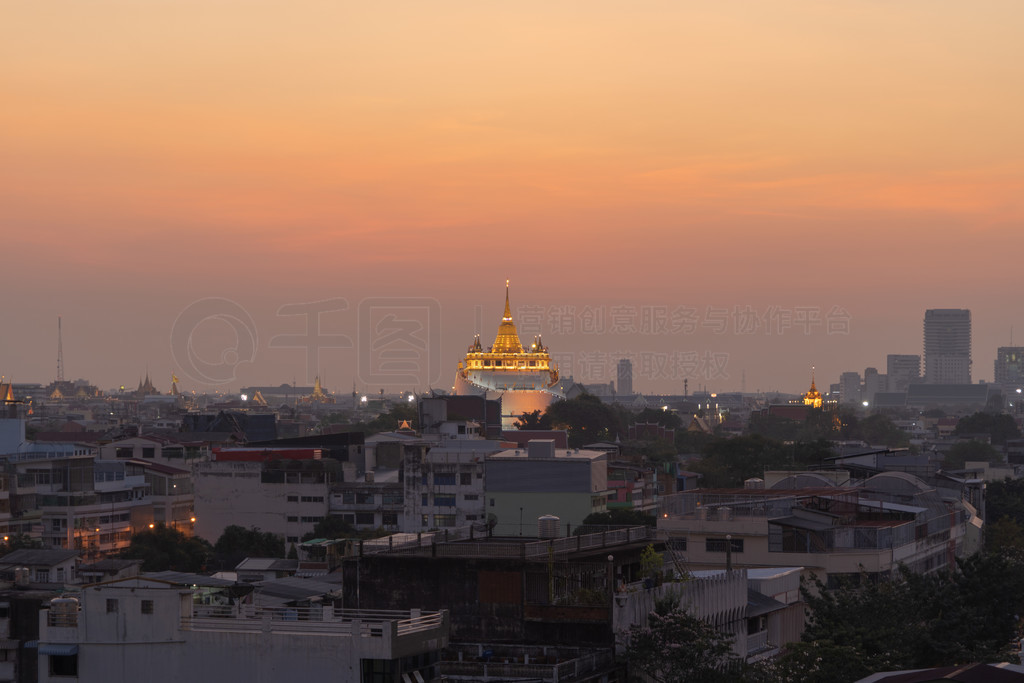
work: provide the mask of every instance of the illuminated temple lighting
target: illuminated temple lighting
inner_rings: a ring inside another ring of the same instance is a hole
[[[804,395],[803,402],[806,405],[816,408],[821,408],[823,405],[823,398],[819,391],[816,389],[814,373],[814,368],[812,365],[812,379],[809,391]]]
[[[464,360],[458,364],[455,391],[459,395],[483,394],[490,398],[501,398],[503,422],[507,428],[523,413],[546,409],[553,401],[563,396],[556,386],[560,375],[540,337],[535,337],[527,350],[521,342],[511,313],[509,283],[507,279],[504,311],[493,345],[485,350],[478,334],[468,349]]]

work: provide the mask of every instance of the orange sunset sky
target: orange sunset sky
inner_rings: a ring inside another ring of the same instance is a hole
[[[991,380],[996,346],[1024,345],[1020,263],[1024,237],[1024,2],[1006,1],[878,0],[399,2],[212,0],[100,0],[60,3],[0,1],[0,213],[5,281],[0,371],[17,382],[51,382],[56,374],[57,317],[62,315],[65,375],[108,387],[136,383],[147,368],[162,391],[177,371],[183,389],[236,389],[245,384],[311,383],[317,371],[332,391],[376,390],[383,381],[361,359],[375,335],[360,318],[361,301],[430,303],[429,366],[417,367],[417,388],[450,386],[456,363],[476,331],[493,340],[509,277],[514,311],[525,305],[552,352],[562,353],[562,374],[606,382],[617,357],[633,354],[637,391],[680,393],[684,375],[691,389],[805,391],[814,364],[820,386],[836,381],[843,370],[885,369],[886,353],[921,353],[925,308],[972,309],[974,378]],[[230,300],[249,316],[253,352],[234,362],[235,331],[212,305],[189,337],[174,322],[200,300]],[[340,299],[320,320],[319,333],[349,342],[314,353],[284,337],[306,332],[304,319],[286,307]],[[204,377],[181,365],[191,338],[195,357],[233,366],[229,377]],[[809,315],[818,325],[779,327],[779,315]],[[668,313],[675,326],[644,328],[645,316]],[[678,362],[710,355],[720,360],[714,371]],[[753,310],[760,326],[740,332],[737,316]],[[711,320],[725,310],[726,328]]]

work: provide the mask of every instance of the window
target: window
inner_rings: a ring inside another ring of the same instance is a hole
[[[456,520],[456,516],[453,514],[436,514],[434,517],[434,525],[437,527],[451,527],[455,526]]]
[[[302,516],[300,519],[301,523],[310,524],[315,524],[323,521],[323,516]]]
[[[145,600],[145,599],[141,601],[140,609],[142,614],[152,615],[154,612],[154,600]]]
[[[403,505],[404,501],[404,498],[402,494],[382,494],[382,501],[383,505]]]
[[[289,495],[291,496],[287,496],[287,502],[296,502],[300,501],[298,496]]]
[[[325,499],[321,496],[301,496],[301,502],[306,503],[322,503]]]
[[[35,580],[39,583],[49,583],[49,569],[36,569],[36,576]]]
[[[357,512],[355,516],[356,518],[356,524],[361,525],[374,525],[374,512]]]
[[[424,514],[422,515],[421,516],[421,526],[425,528],[429,526],[429,516],[425,514]]]
[[[670,549],[676,551],[685,552],[687,549],[687,540],[685,537],[681,538],[673,538],[669,537],[667,544]]]
[[[429,497],[427,493],[423,493],[421,496],[421,505],[426,507],[429,503]]]
[[[493,498],[491,498],[489,502],[490,507],[495,507],[495,499]]]
[[[106,599],[106,613],[110,614],[118,612],[118,599]]]
[[[150,458],[150,459],[155,457],[155,447],[142,447],[142,454],[143,458]]]
[[[439,494],[434,496],[434,505],[440,507],[456,507],[456,494]]]
[[[298,523],[299,521],[299,517],[297,516],[288,516],[287,518],[287,522],[290,523]]]
[[[289,543],[298,543],[299,541],[299,537],[297,536],[290,536],[286,537],[286,542]]]
[[[61,676],[78,677],[78,668],[77,664],[78,656],[76,653],[71,655],[49,655],[49,672],[52,677]]]
[[[370,493],[356,493],[356,504],[374,504],[374,494]]]
[[[706,538],[706,552],[727,552],[727,539],[723,538]],[[731,548],[732,552],[743,552],[744,540],[742,539],[731,539]]]
[[[434,473],[434,484],[437,486],[454,486],[456,483],[455,473]]]
[[[349,505],[355,503],[355,492],[346,492],[342,494],[342,498],[343,504]]]
[[[479,499],[479,495],[477,494],[464,494],[463,499],[464,497],[464,501],[478,501]]]
[[[472,473],[468,472],[460,473],[460,485],[470,485],[472,481]]]
[[[382,512],[382,525],[387,527],[396,526],[398,525],[398,516],[397,512]]]

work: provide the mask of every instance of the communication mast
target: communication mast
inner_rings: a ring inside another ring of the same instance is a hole
[[[64,369],[62,345],[61,316],[58,316],[58,337],[57,360],[57,373],[56,382],[64,382]]]

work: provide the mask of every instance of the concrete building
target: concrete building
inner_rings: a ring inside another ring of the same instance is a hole
[[[401,528],[407,532],[416,532],[428,529],[439,529],[486,523],[489,510],[485,505],[485,460],[489,455],[501,452],[503,447],[501,442],[482,438],[475,422],[445,422],[438,426],[439,442],[427,450],[409,453],[404,462],[404,510]]]
[[[552,515],[557,516],[563,529],[565,525],[578,526],[590,513],[607,511],[607,456],[605,452],[582,449],[564,450],[555,449],[553,440],[535,440],[528,443],[528,449],[506,450],[487,457],[485,464],[487,507],[488,518],[494,520],[494,534],[499,535],[514,535],[531,534],[541,516]]]
[[[971,315],[968,309],[930,309],[925,312],[924,325],[924,381],[929,384],[971,384]]]
[[[910,384],[918,383],[921,379],[921,355],[909,354],[888,354],[887,359],[887,392],[905,392]]]
[[[200,463],[194,469],[196,534],[212,541],[218,539],[228,525],[252,527],[281,536],[287,544],[296,543],[328,514],[333,475],[325,460],[305,460],[279,464],[245,461],[219,461]]]
[[[90,456],[73,456],[58,459],[18,461],[11,466],[12,482],[17,482],[11,494],[11,528],[41,539],[45,547],[74,549],[86,560],[97,560],[115,553],[128,546],[131,536],[153,524],[153,506],[142,466],[126,462],[98,460]]]
[[[189,471],[152,462],[132,460],[128,462],[141,468],[145,482],[148,486],[149,497],[153,510],[153,523],[163,524],[190,536],[194,533],[195,517],[194,487],[192,477]]]
[[[448,613],[415,610],[367,613],[309,601],[309,606],[259,604],[248,590],[226,581],[223,588],[189,585],[188,577],[178,580],[137,577],[85,587],[78,598],[55,599],[39,616],[39,681],[148,681],[154,683],[188,681],[235,681],[328,680],[349,683],[399,683],[404,680],[431,681],[439,651],[448,644]]]
[[[81,559],[78,552],[74,550],[50,549],[35,549],[23,548],[11,552],[0,558],[0,576],[15,583],[26,581],[36,585],[40,584],[62,586],[78,582],[77,572]],[[16,573],[19,568],[28,569],[28,576],[20,580]]]
[[[332,485],[329,503],[329,515],[341,517],[345,522],[360,530],[381,529],[400,531],[404,508],[404,485],[400,477],[400,469],[378,469],[366,472],[360,480],[337,482]]]
[[[685,550],[686,561],[693,570],[725,567],[729,555],[735,567],[759,568],[784,565],[801,567],[833,585],[840,578],[859,580],[862,574],[889,578],[900,563],[920,574],[955,568],[955,559],[980,550],[982,522],[974,506],[962,498],[951,498],[914,476],[900,472],[885,472],[866,479],[861,486],[836,486],[834,480],[819,474],[795,474],[766,489],[700,490],[663,498],[657,527],[669,534],[670,546]]]
[[[116,440],[100,446],[98,454],[101,459],[110,460],[125,460],[132,459],[152,462],[181,469],[188,469],[192,463],[210,459],[210,447],[202,442],[184,443],[167,437],[141,436]]]

